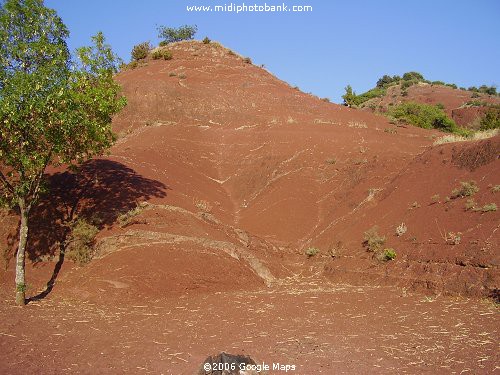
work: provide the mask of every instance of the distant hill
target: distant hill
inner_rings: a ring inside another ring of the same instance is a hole
[[[494,86],[471,87],[467,89],[458,87],[454,84],[447,84],[441,81],[428,81],[418,72],[409,72],[402,76],[384,76],[378,80],[376,87],[359,95],[353,94],[347,97],[346,103],[352,107],[374,112],[390,115],[392,109],[402,103],[413,102],[429,105],[437,106],[443,110],[449,118],[459,126],[468,129],[477,130],[481,129],[481,121],[488,112],[493,112],[498,119],[500,110],[500,98]]]

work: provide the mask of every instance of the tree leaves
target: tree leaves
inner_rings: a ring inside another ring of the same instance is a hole
[[[115,139],[111,129],[111,119],[125,104],[125,99],[120,96],[120,86],[113,80],[119,61],[101,32],[92,37],[93,45],[77,49],[77,61],[72,60],[66,44],[69,32],[55,11],[44,7],[42,0],[7,0],[0,10],[0,119],[0,172],[4,172],[0,184],[0,196],[13,203],[23,196],[29,204],[36,201],[43,172],[49,164],[78,163],[99,154],[112,145]]]

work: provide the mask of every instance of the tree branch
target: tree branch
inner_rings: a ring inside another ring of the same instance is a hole
[[[4,185],[11,194],[14,194],[15,191],[13,187],[8,181],[7,179],[1,171],[0,172],[0,180],[2,181]]]

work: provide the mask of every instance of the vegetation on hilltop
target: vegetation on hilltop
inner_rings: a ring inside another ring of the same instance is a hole
[[[192,40],[197,32],[197,25],[185,25],[177,28],[162,26],[158,26],[158,38],[163,39],[160,43],[160,46],[164,46],[168,44],[185,40]]]
[[[376,87],[367,91],[359,95],[355,93],[350,85],[345,88],[346,92],[342,97],[344,101],[344,105],[351,106],[359,106],[371,99],[379,97],[383,97],[386,93],[387,88],[396,85],[400,85],[402,90],[402,95],[405,96],[405,90],[411,86],[420,83],[425,83],[433,85],[440,85],[458,89],[458,85],[451,83],[446,83],[442,81],[430,81],[424,78],[422,74],[418,72],[411,71],[411,72],[404,73],[402,77],[398,75],[391,76],[389,75],[384,75],[377,80]],[[495,86],[483,85],[479,87],[460,88],[462,90],[491,95],[498,95]]]

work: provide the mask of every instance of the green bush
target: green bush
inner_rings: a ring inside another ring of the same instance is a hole
[[[157,50],[152,54],[152,58],[156,60],[161,59],[167,60],[171,60],[173,56],[171,51],[163,49],[164,50]]]
[[[211,40],[207,37],[205,37],[202,42],[205,44],[210,44]]]
[[[161,46],[166,45],[170,43],[177,42],[185,40],[192,40],[197,31],[197,25],[185,25],[180,27],[176,28],[161,26],[158,27],[158,38],[163,39],[160,43]]]
[[[384,251],[383,255],[383,259],[386,261],[394,260],[396,257],[396,253],[394,249],[392,248],[386,248]]]
[[[396,75],[392,76],[392,77],[388,75],[384,75],[384,76],[380,78],[377,82],[376,87],[379,88],[383,88],[395,83],[399,82],[401,79],[401,77]]]
[[[455,198],[459,198],[472,196],[479,191],[479,187],[477,185],[475,181],[471,180],[472,181],[466,181],[460,182],[460,187],[453,190],[451,196],[449,197],[453,199]]]
[[[152,48],[151,44],[148,42],[144,42],[134,46],[131,53],[132,60],[136,61],[144,59],[148,56],[149,53]]]
[[[429,129],[433,128],[450,132],[457,132],[458,128],[454,121],[447,117],[444,111],[436,106],[412,102],[406,102],[394,107],[389,110],[388,115],[418,127]]]
[[[422,74],[417,72],[406,72],[408,73],[404,73],[403,77],[401,78],[405,81],[415,80],[418,81],[424,81],[424,78]]]
[[[480,122],[480,130],[483,130],[496,129],[500,128],[500,109],[496,108],[490,108],[483,117]]]

